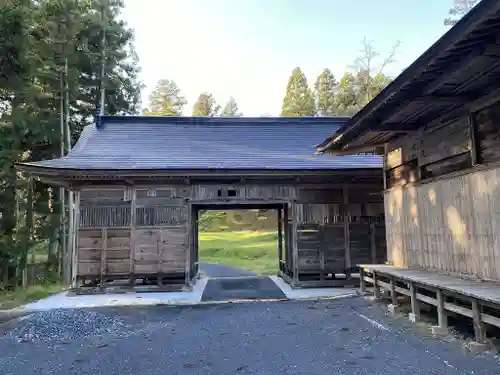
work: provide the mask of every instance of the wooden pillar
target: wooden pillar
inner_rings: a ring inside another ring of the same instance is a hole
[[[444,307],[444,296],[441,290],[437,290],[437,304],[438,322],[438,326],[442,329],[447,329],[448,326],[447,317]]]
[[[277,220],[278,240],[278,259],[279,263],[278,265],[280,269],[283,258],[283,210],[280,206],[277,210]]]
[[[293,284],[297,284],[299,280],[299,271],[300,273],[299,265],[297,231],[298,221],[297,223],[298,215],[297,205],[294,201],[291,205],[292,211],[292,239],[291,243],[292,247],[293,271]]]
[[[283,208],[283,215],[284,217],[283,221],[284,229],[284,247],[285,255],[284,253],[285,273],[289,276],[290,276],[289,271],[293,269],[290,264],[291,260],[290,255],[291,248],[290,247],[290,241],[291,237],[289,221],[289,209],[288,204],[285,204]]]
[[[71,233],[73,240],[72,252],[71,261],[72,266],[71,271],[72,269],[71,276],[71,287],[76,289],[78,280],[78,248],[79,244],[78,242],[78,238],[80,223],[80,191],[75,191],[74,211],[73,232]]]
[[[136,240],[135,242],[136,234],[136,191],[135,187],[130,187],[131,206],[130,207],[130,251],[129,255],[130,259],[129,270],[130,277],[129,282],[131,286],[135,284],[135,248]]]
[[[100,270],[100,286],[104,286],[104,278],[106,274],[106,266],[107,260],[106,262],[107,254],[107,228],[102,228],[101,237],[102,242]]]
[[[479,343],[484,343],[486,339],[486,332],[484,324],[482,321],[481,316],[481,311],[479,303],[477,299],[473,299],[472,302],[472,308],[473,322],[475,337],[475,341]]]
[[[345,259],[346,277],[349,277],[352,264],[351,264],[350,241],[350,227],[349,218],[348,205],[349,201],[348,196],[348,186],[344,184],[342,188],[343,202],[343,207],[344,229],[344,239],[345,255]]]
[[[376,231],[375,223],[373,222],[371,223],[370,224],[370,246],[371,262],[372,264],[376,264],[377,263],[376,250],[376,236],[375,229]]]
[[[195,221],[193,217],[193,212],[191,204],[187,204],[187,226],[188,242],[186,250],[185,263],[185,285],[190,285],[191,281],[191,270],[192,266],[191,261],[192,263],[191,255],[193,251],[194,242],[193,237],[194,232],[193,227],[193,222]],[[183,209],[186,210],[186,207]],[[186,201],[184,204],[186,205]]]

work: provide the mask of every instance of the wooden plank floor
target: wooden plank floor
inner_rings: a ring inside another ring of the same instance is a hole
[[[477,281],[464,279],[457,277],[451,276],[429,271],[399,268],[387,265],[360,265],[367,272],[375,272],[379,274],[384,274],[388,276],[393,276],[400,279],[413,282],[451,292],[491,302],[491,303],[500,304],[500,283],[485,281]]]

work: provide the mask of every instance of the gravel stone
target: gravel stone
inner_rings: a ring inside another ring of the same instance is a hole
[[[464,351],[460,342],[450,342],[424,334],[406,319],[394,319],[386,315],[386,305],[369,303],[359,298],[347,298],[330,301],[317,301],[266,302],[175,307],[163,306],[54,311],[34,314],[16,325],[3,339],[0,335],[0,375],[37,375],[41,374],[62,375],[238,375],[474,375],[499,375],[500,359],[493,353],[469,353]],[[41,345],[15,342],[24,335]]]
[[[94,311],[82,309],[76,309],[72,310],[66,309],[64,310],[52,310],[32,313],[24,319],[21,324],[8,332],[7,336],[20,342],[24,342],[38,344],[47,344],[69,340],[88,338],[93,336],[118,332],[124,329],[124,323],[118,316],[104,314]]]

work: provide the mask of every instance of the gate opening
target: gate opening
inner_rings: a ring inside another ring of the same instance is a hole
[[[257,275],[276,275],[285,256],[286,239],[284,219],[284,205],[240,205],[224,206],[218,205],[201,205],[194,207],[193,214],[196,220],[193,220],[194,241],[193,258],[197,260],[198,267],[193,271],[201,276],[216,277],[233,277]]]

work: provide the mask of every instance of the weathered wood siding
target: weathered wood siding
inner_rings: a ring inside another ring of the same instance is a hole
[[[385,158],[385,176],[388,189],[385,193],[385,203],[388,255],[390,263],[398,267],[414,267],[491,280],[500,281],[500,170],[498,166],[500,158],[500,105],[496,104],[470,115],[412,136],[407,136],[388,145]],[[406,170],[405,174],[395,172],[399,170]]]
[[[417,186],[391,189],[385,193],[387,237],[389,252],[389,260],[395,267],[414,267],[441,271],[485,279],[500,281],[500,168],[494,168]]]
[[[383,197],[381,193],[382,185],[362,186],[353,184],[331,189],[303,186],[299,188],[299,194],[296,206],[297,238],[298,266],[299,279],[301,273],[331,273],[335,274],[349,272],[356,269],[359,264],[368,263],[382,263],[386,261],[386,256]]]
[[[166,188],[119,188],[83,189],[80,193],[80,211],[77,238],[77,278],[127,278],[162,275],[184,275],[186,267],[189,235],[187,229],[188,209],[187,202],[181,197],[190,195],[190,188],[164,187]]]

